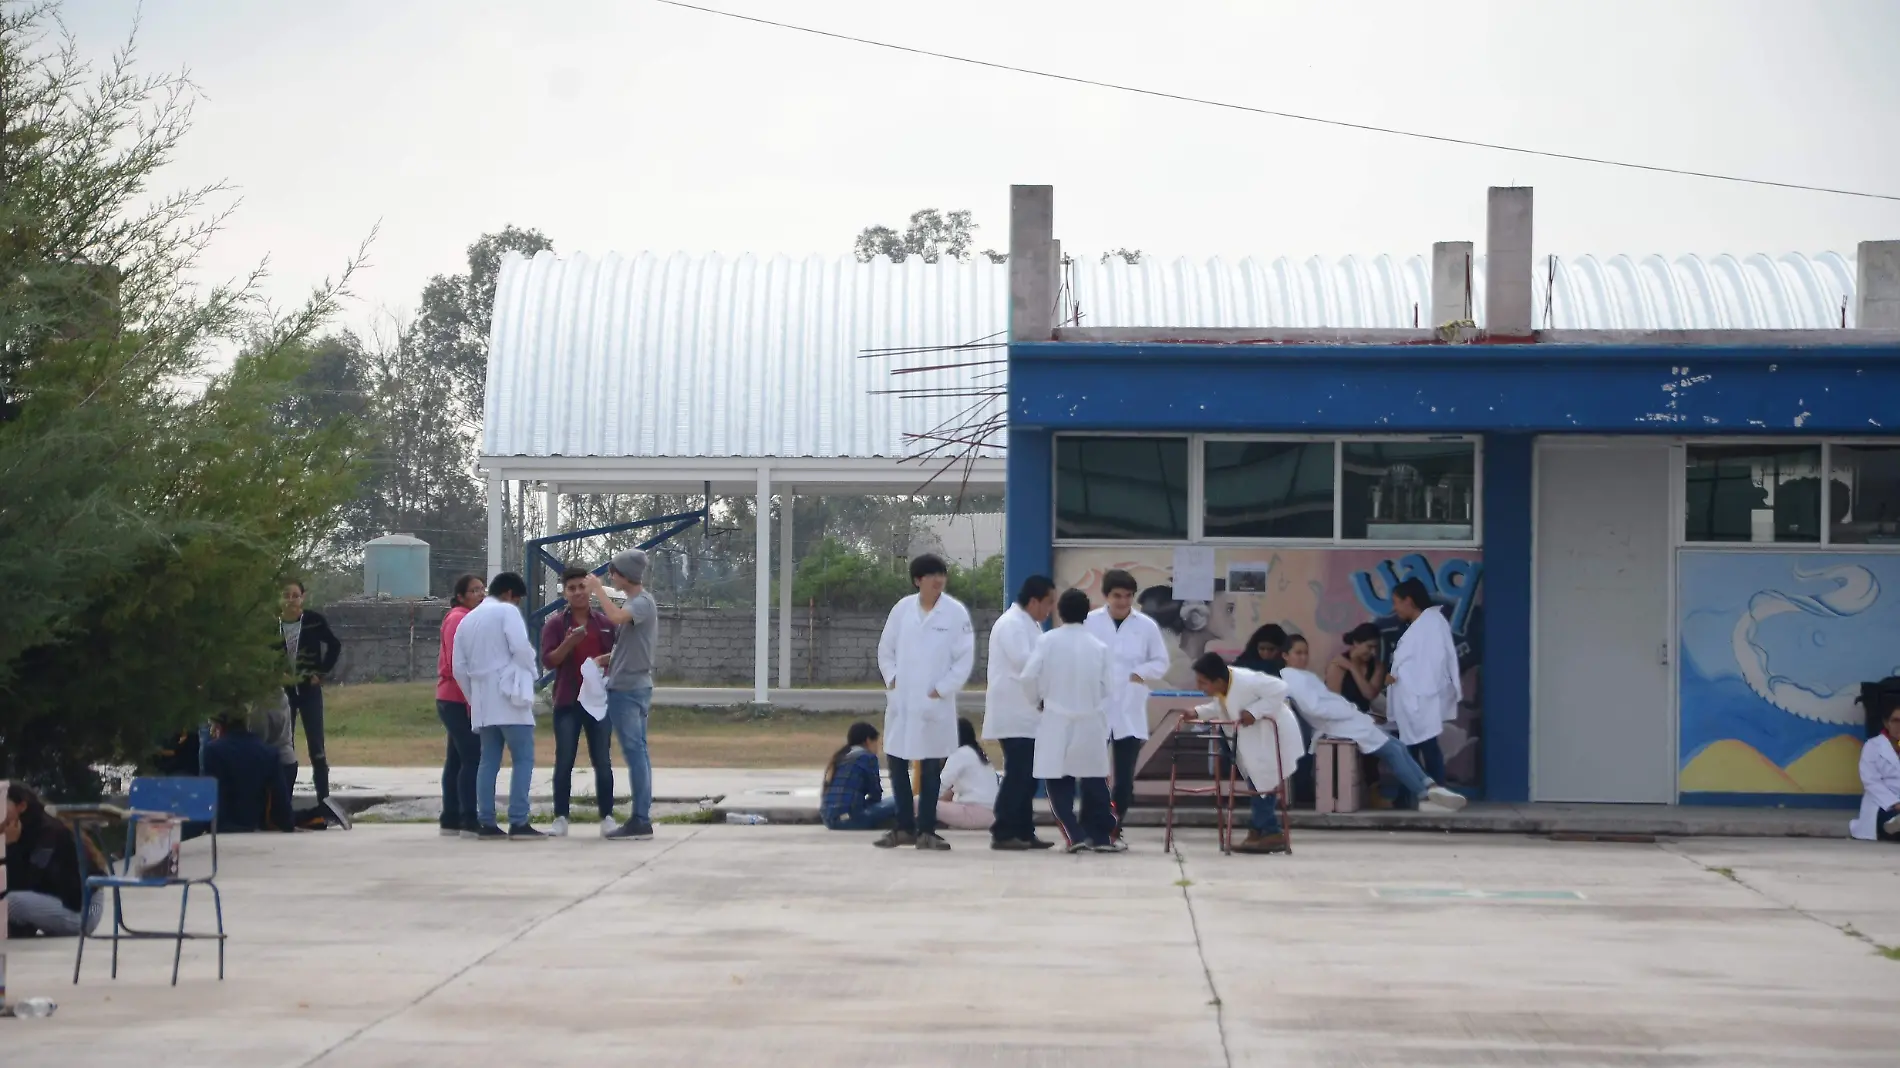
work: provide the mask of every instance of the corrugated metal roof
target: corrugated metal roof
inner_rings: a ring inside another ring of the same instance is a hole
[[[903,434],[929,431],[974,402],[966,397],[899,398],[873,391],[920,387],[951,393],[1001,383],[1000,364],[891,377],[891,368],[1003,358],[1001,347],[959,354],[861,358],[865,349],[936,346],[1000,340],[1007,326],[1008,268],[985,260],[939,263],[705,256],[559,257],[544,251],[530,260],[511,254],[502,266],[493,319],[483,452],[490,456],[773,457],[901,457],[918,451]],[[1397,328],[1429,319],[1429,276],[1426,258],[1346,257],[1337,260],[1077,261],[1070,276],[1082,326]],[[1851,257],[1822,255],[1558,258],[1551,286],[1547,261],[1538,265],[1536,323],[1558,329],[1814,329],[1840,326],[1843,300],[1851,311],[1855,276]],[[1475,318],[1483,322],[1484,258],[1473,262]]]

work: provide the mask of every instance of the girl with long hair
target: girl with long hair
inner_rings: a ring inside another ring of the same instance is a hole
[[[895,820],[895,800],[883,797],[878,756],[872,747],[880,736],[876,727],[867,722],[858,722],[849,727],[845,744],[832,755],[826,766],[820,813],[824,824],[831,830],[879,830]]]
[[[482,577],[465,573],[454,582],[451,606],[442,623],[436,694],[437,711],[448,738],[441,781],[443,802],[439,833],[445,837],[477,838],[479,827],[476,810],[476,785],[481,743],[471,724],[469,705],[453,673],[454,636],[463,618],[485,598],[486,588]]]
[[[978,739],[976,730],[970,719],[961,717],[958,721],[959,746],[946,762],[943,770],[940,799],[937,806],[938,822],[950,828],[968,830],[988,830],[993,822],[995,803],[999,787],[998,777]]]

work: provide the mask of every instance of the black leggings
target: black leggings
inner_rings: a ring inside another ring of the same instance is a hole
[[[324,742],[324,704],[322,687],[305,683],[285,687],[291,714],[291,736],[294,745],[297,721],[301,717],[303,722],[307,749],[312,768],[316,796],[321,800],[329,795],[329,770]]]

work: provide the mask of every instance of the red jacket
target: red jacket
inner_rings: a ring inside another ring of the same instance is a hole
[[[467,704],[466,698],[452,674],[452,657],[455,632],[460,622],[470,611],[466,608],[456,604],[446,615],[441,626],[441,643],[438,659],[438,684],[436,690],[436,700]]]

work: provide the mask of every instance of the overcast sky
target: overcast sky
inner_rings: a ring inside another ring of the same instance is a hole
[[[543,229],[562,251],[844,254],[864,224],[900,224],[917,207],[974,210],[980,244],[1007,245],[1007,187],[1013,182],[1052,183],[1066,252],[1133,246],[1163,256],[1425,253],[1433,240],[1482,240],[1485,186],[1535,185],[1537,253],[1844,251],[1861,239],[1900,238],[1900,203],[1744,186],[1442,145],[1142,97],[876,49],[635,0],[510,4],[447,0],[336,0],[299,4],[228,0],[144,0],[141,55],[149,69],[188,68],[203,91],[195,128],[165,185],[229,179],[244,201],[207,267],[233,277],[269,254],[274,297],[290,302],[339,266],[379,219],[383,227],[350,321],[410,311],[427,276],[461,269],[468,242],[507,223]],[[1900,0],[1337,3],[1236,0],[891,3],[886,0],[705,0],[709,6],[998,62],[1292,112],[1555,151],[1900,195]],[[87,52],[104,56],[133,26],[135,0],[67,0],[65,18]]]

